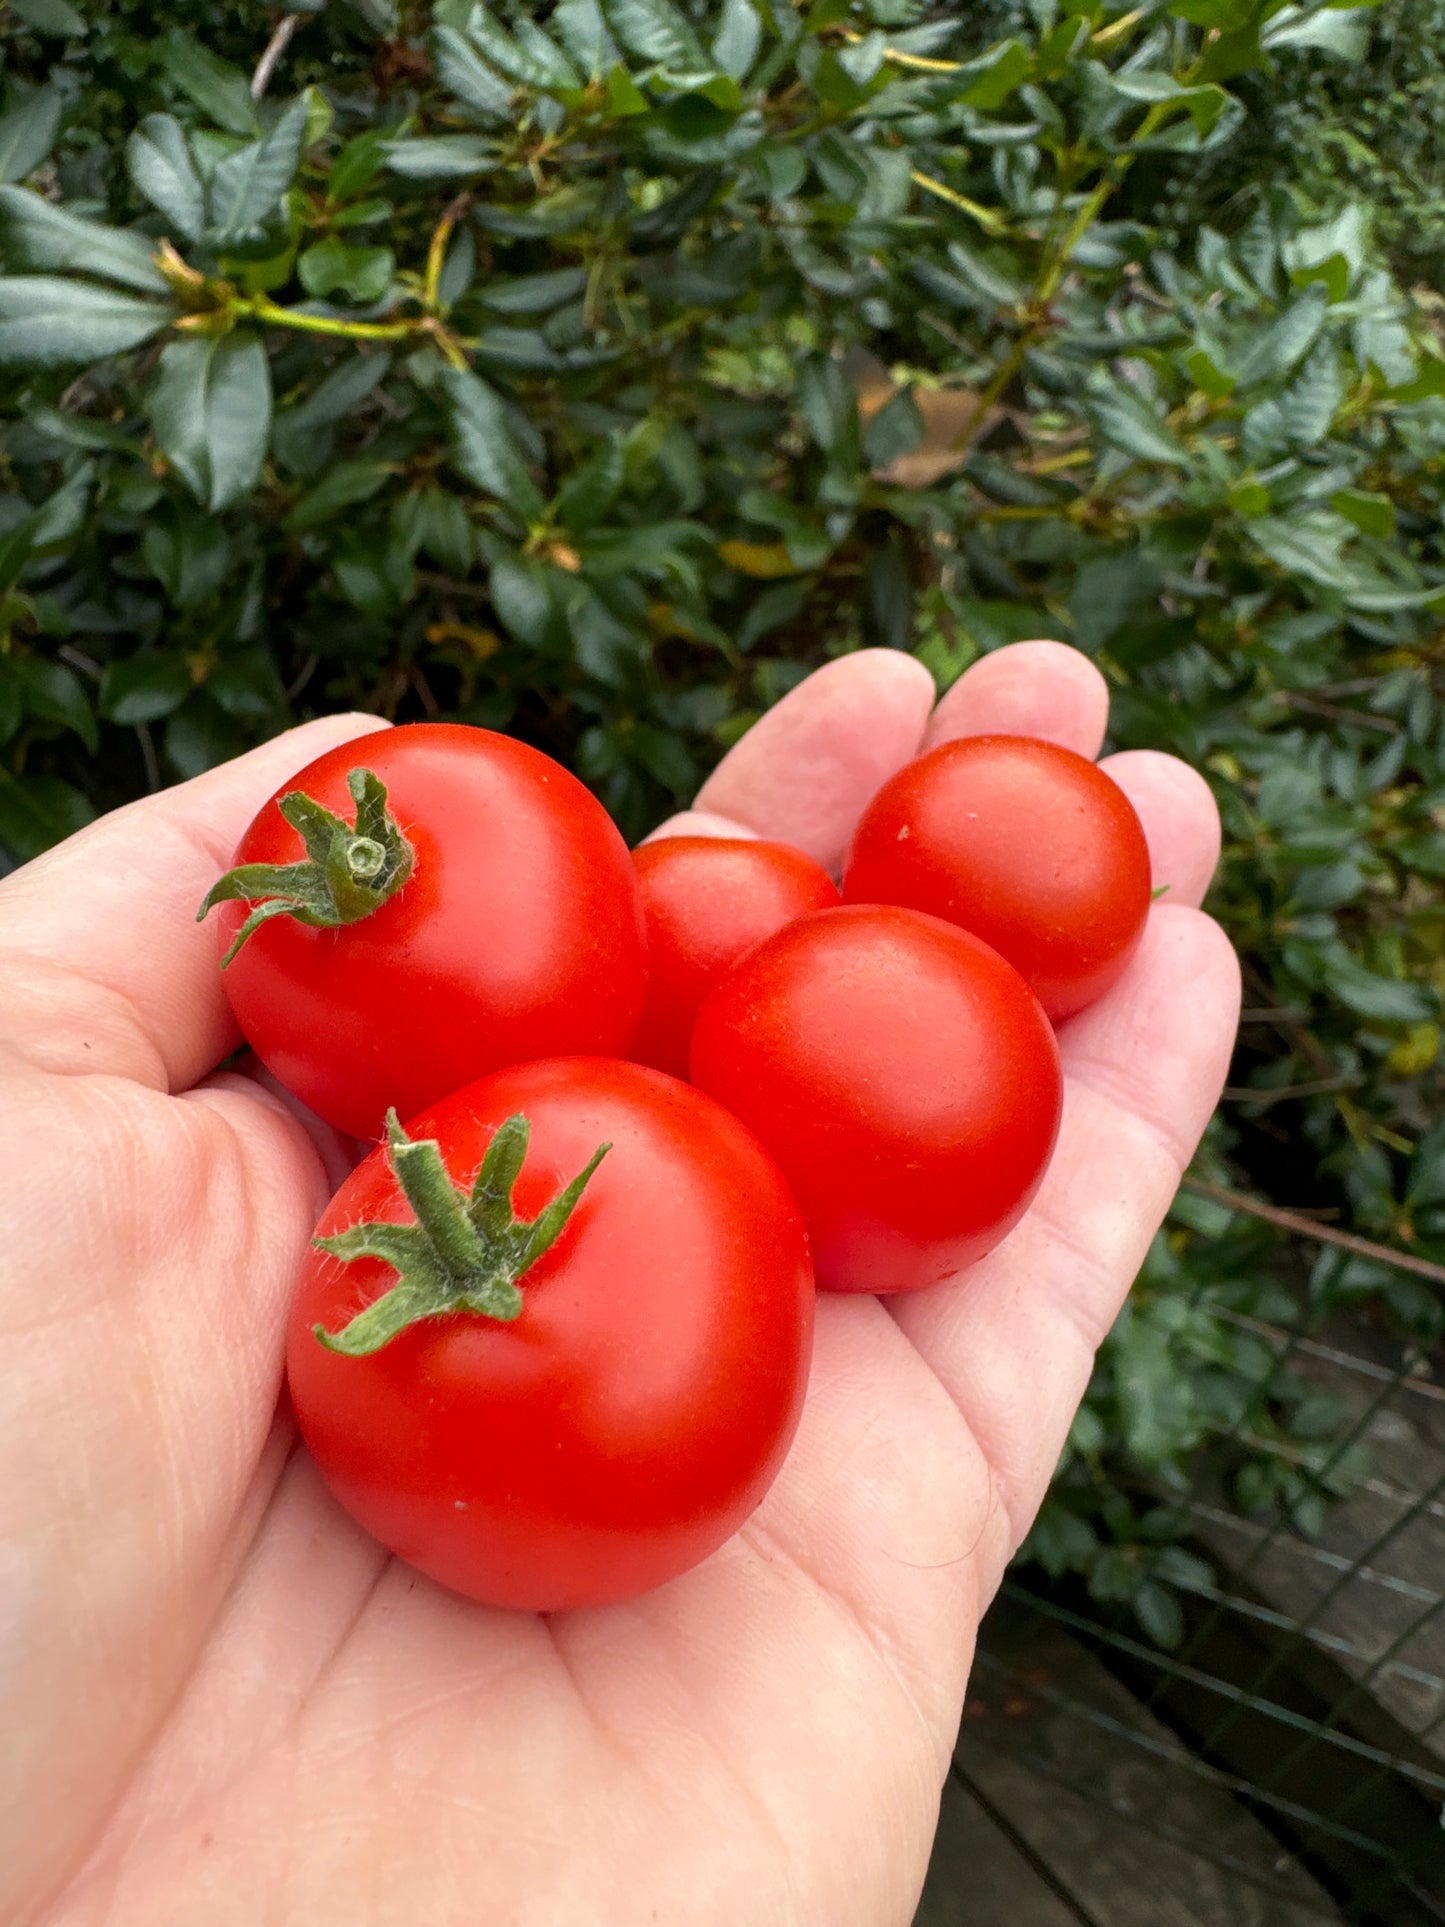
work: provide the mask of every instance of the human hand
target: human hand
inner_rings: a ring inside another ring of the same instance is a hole
[[[999,1249],[956,1281],[901,1299],[822,1297],[805,1418],[781,1476],[751,1523],[702,1567],[643,1599],[573,1615],[533,1617],[484,1609],[443,1592],[366,1540],[320,1485],[279,1401],[284,1307],[311,1228],[352,1149],[254,1077],[214,1069],[237,1041],[196,905],[254,811],[290,771],[375,722],[348,716],[311,724],[207,776],[118,812],[0,884],[0,1204],[7,1244],[0,1301],[10,1387],[0,1423],[0,1919],[56,1927],[450,1922],[529,1927],[732,1921],[777,1927],[907,1922],[922,1880],[978,1618],[1041,1500],[1091,1364],[1221,1087],[1238,1003],[1234,958],[1218,929],[1195,910],[1218,854],[1218,824],[1203,781],[1170,758],[1133,752],[1108,764],[1140,809],[1165,897],[1123,982],[1060,1032],[1068,1088],[1060,1147],[1034,1208]],[[767,714],[671,827],[755,831],[798,843],[835,867],[872,791],[927,740],[999,727],[1097,753],[1107,696],[1086,660],[1053,644],[1019,644],[976,664],[929,717],[932,684],[908,657],[872,650],[831,664]]]

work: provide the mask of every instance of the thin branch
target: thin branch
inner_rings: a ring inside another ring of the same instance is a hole
[[[1361,1074],[1343,1074],[1281,1087],[1225,1087],[1222,1094],[1227,1101],[1253,1104],[1262,1109],[1282,1101],[1359,1088],[1368,1080]]]
[[[1397,1251],[1372,1241],[1316,1223],[1298,1213],[1270,1205],[1202,1179],[1186,1176],[1182,1182],[1183,1188],[1239,1212],[1259,1219],[1291,1234],[1346,1250],[1352,1253],[1445,1285],[1445,1265]]]
[[[1368,728],[1397,735],[1403,726],[1394,719],[1354,709],[1342,707],[1298,692],[1281,690],[1276,693],[1276,699],[1289,707],[1341,722],[1354,727]]]
[[[253,101],[259,101],[265,93],[276,67],[284,54],[302,19],[300,14],[286,14],[278,23],[256,67],[250,85],[250,94]]]

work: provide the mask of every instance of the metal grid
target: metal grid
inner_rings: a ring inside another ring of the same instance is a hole
[[[983,1630],[972,1720],[966,1723],[956,1771],[973,1793],[1000,1805],[987,1765],[1011,1756],[1045,1782],[1107,1807],[1115,1818],[1219,1871],[1228,1893],[1220,1920],[1336,1919],[1398,1927],[1445,1919],[1445,1387],[1434,1382],[1430,1357],[1367,1319],[1305,1308],[1289,1328],[1205,1302],[1200,1285],[1189,1304],[1270,1346],[1274,1362],[1230,1432],[1194,1464],[1189,1492],[1156,1495],[1173,1509],[1187,1546],[1208,1562],[1213,1578],[1173,1584],[1184,1608],[1185,1638],[1172,1652],[1153,1646],[1130,1617],[1091,1601],[1080,1583],[1016,1571]],[[1228,1505],[1222,1468],[1231,1451],[1288,1454],[1294,1449],[1268,1436],[1260,1417],[1287,1374],[1313,1381],[1343,1402],[1348,1418],[1311,1467],[1322,1479],[1364,1447],[1370,1465],[1310,1539],[1280,1515],[1250,1518]]]

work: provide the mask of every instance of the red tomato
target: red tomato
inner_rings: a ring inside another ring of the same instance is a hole
[[[411,1122],[411,1139],[436,1139],[449,1178],[468,1187],[503,1126],[521,1113],[532,1133],[514,1193],[519,1216],[533,1218],[581,1174],[602,1144],[610,1144],[555,1243],[522,1274],[515,1317],[452,1310],[412,1323],[365,1356],[327,1350],[312,1327],[335,1334],[398,1282],[395,1263],[312,1251],[303,1270],[288,1329],[288,1382],[302,1432],[328,1485],[351,1514],[384,1545],[443,1584],[488,1604],[543,1611],[597,1604],[653,1588],[704,1559],[747,1519],[779,1468],[799,1418],[810,1351],[813,1286],[802,1219],[774,1162],[722,1107],[676,1080],[634,1064],[578,1057],[518,1066],[467,1087]],[[350,1244],[371,1250],[417,1216],[400,1187],[387,1145],[360,1164],[325,1212],[318,1235],[332,1236],[377,1219],[370,1233],[351,1229]]]
[[[385,805],[414,855],[399,888],[368,908],[364,875],[352,888],[366,914],[339,927],[315,927],[284,913],[260,923],[225,968],[223,981],[242,1031],[275,1075],[324,1119],[359,1137],[376,1137],[389,1105],[406,1117],[477,1077],[516,1062],[574,1052],[624,1056],[631,1050],[646,993],[645,939],[631,854],[603,808],[575,777],[537,750],[500,734],[461,725],[419,724],[344,744],[315,760],[262,808],[236,850],[237,865],[292,866],[306,854],[301,835],[281,813],[281,798],[299,792],[342,818],[345,834],[364,805],[348,793],[348,772],[371,770],[385,788]],[[280,901],[285,879],[264,868],[245,890],[246,901]],[[224,901],[220,919],[223,951],[246,919],[246,902]],[[366,861],[381,862],[386,835],[363,840]]]
[[[804,853],[784,844],[760,840],[680,836],[647,843],[634,852],[648,941],[649,987],[642,1025],[632,1055],[638,1060],[686,1079],[690,1038],[697,1011],[707,991],[755,945],[800,916],[840,903],[839,892],[823,870]]]
[[[942,917],[984,940],[1022,972],[1055,1022],[1094,1002],[1121,975],[1140,940],[1150,903],[1150,861],[1143,832],[1131,802],[1107,774],[1081,755],[1049,742],[1022,737],[976,736],[944,744],[908,765],[883,785],[862,817],[844,876],[845,901],[899,904]]]
[[[819,1286],[835,1290],[886,1292],[925,1287],[953,1274],[995,1246],[1024,1212],[1044,1173],[1060,1124],[1061,1082],[1057,1045],[1041,1007],[1017,972],[987,946],[950,924],[905,908],[847,905],[792,924],[757,948],[708,995],[693,1031],[692,1080],[741,1118],[776,1157],[804,1212]]]

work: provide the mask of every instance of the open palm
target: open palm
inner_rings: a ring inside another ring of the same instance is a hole
[[[1109,763],[1143,817],[1163,898],[1126,979],[1060,1033],[1068,1091],[1060,1149],[1035,1207],[1000,1249],[959,1279],[905,1299],[823,1298],[804,1422],[782,1475],[751,1523],[701,1568],[641,1600],[577,1614],[534,1617],[476,1608],[386,1557],[330,1501],[278,1405],[285,1302],[307,1238],[350,1150],[254,1077],[214,1072],[237,1041],[195,906],[263,798],[322,749],[377,725],[349,716],[313,723],[208,776],[114,814],[0,885],[0,1320],[8,1382],[0,1425],[0,1917],[10,1923],[350,1927],[750,1922],[750,1927],[905,1923],[921,1883],[979,1616],[1039,1503],[1091,1364],[1219,1091],[1233,1031],[1238,983],[1228,944],[1196,909],[1218,851],[1218,824],[1202,782],[1171,759],[1137,752]],[[862,805],[923,742],[994,727],[1044,735],[1095,755],[1105,723],[1104,685],[1083,659],[1053,644],[1021,644],[978,663],[932,714],[929,679],[905,656],[864,651],[811,677],[744,738],[677,826],[775,833],[836,867]]]

